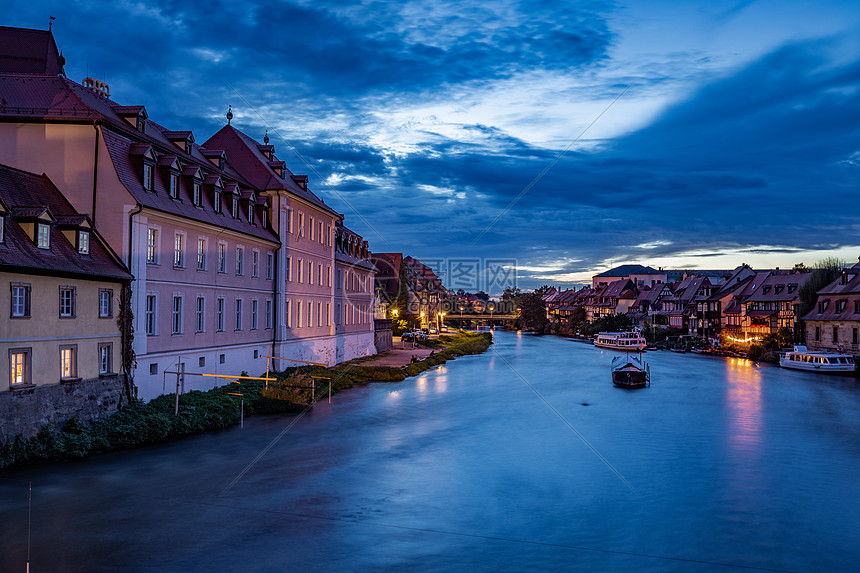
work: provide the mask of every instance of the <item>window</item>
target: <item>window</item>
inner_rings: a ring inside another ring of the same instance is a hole
[[[825,300],[818,303],[818,313],[820,314],[824,312],[827,308],[829,301],[830,300]]]
[[[174,261],[173,266],[179,268],[184,267],[184,235],[181,233],[175,233],[174,250]]]
[[[177,173],[171,172],[169,176],[169,191],[171,198],[175,199],[179,199],[179,177]]]
[[[216,330],[222,333],[225,329],[225,298],[218,298],[216,308]]]
[[[331,322],[330,317],[330,303],[326,303],[326,326],[330,326]]]
[[[297,282],[300,283],[302,282],[302,276],[303,262],[300,258],[298,261],[297,268]]]
[[[287,226],[286,232],[288,233],[292,233],[293,231],[293,211],[292,209],[288,209],[288,211],[286,221],[286,228]]]
[[[317,326],[321,326],[322,324],[322,313],[321,315],[322,309],[322,305],[319,301],[317,304]]]
[[[833,326],[832,329],[832,340],[834,344],[837,344],[839,339],[838,332],[838,326]]]
[[[11,283],[11,317],[16,318],[26,318],[30,317],[30,292],[31,288],[29,284],[23,283]]]
[[[9,353],[10,371],[10,386],[29,384],[31,375],[30,359],[31,355],[31,348],[19,348],[17,349],[10,349]]]
[[[254,298],[251,302],[251,330],[258,330],[258,300]]]
[[[309,225],[310,233],[310,240],[313,241],[314,239],[314,222],[313,217],[309,217],[308,221]]]
[[[856,345],[857,343],[858,345],[858,328],[854,327],[852,330],[852,344]]]
[[[150,366],[150,375],[156,375],[158,372],[158,364],[156,363],[151,363]]]
[[[198,362],[199,367],[205,367],[205,357],[199,357]]]
[[[303,237],[304,235],[304,214],[300,212],[298,216],[298,236]]]
[[[225,364],[226,360],[226,355],[224,354],[220,354],[219,357],[219,363],[221,364]]]
[[[301,301],[297,301],[296,308],[296,319],[295,323],[297,328],[301,328],[302,324],[302,305]]]
[[[286,325],[288,328],[292,327],[291,314],[291,302],[288,298],[285,302],[285,315]]]
[[[202,238],[198,238],[197,259],[197,270],[206,270],[206,251],[207,243],[206,239]]]
[[[172,322],[172,334],[182,334],[182,318],[183,296],[174,296],[173,299]]]
[[[253,199],[254,201],[253,195],[249,200],[247,213],[248,221],[249,223],[253,224]]]
[[[271,329],[273,325],[273,301],[269,300],[266,300],[265,307],[265,329]],[[856,335],[856,328],[855,330],[855,337]]]
[[[331,268],[332,267],[328,266],[326,267],[327,271],[327,286],[330,287],[332,286],[332,279]]]
[[[75,316],[75,297],[76,291],[75,287],[65,286],[61,286],[59,290],[59,316],[65,318],[71,318]]]
[[[255,250],[252,253],[252,277],[256,279],[259,275],[258,273],[259,261],[259,252]]]
[[[856,314],[860,314],[860,300],[858,300],[854,302],[854,313]]]
[[[836,311],[837,313],[841,313],[844,309],[848,301],[844,299],[842,300],[837,301],[836,307]]]
[[[242,330],[242,313],[243,299],[235,299],[235,330],[238,331]]]
[[[222,213],[222,194],[220,190],[216,189],[214,192],[214,208],[216,213]]]
[[[157,317],[157,299],[156,295],[147,295],[145,305],[145,331],[148,336],[152,336],[156,335],[157,329],[157,325],[156,321]]]
[[[99,318],[105,318],[112,316],[112,289],[99,289]]]
[[[154,191],[154,172],[153,165],[147,162],[144,162],[143,167],[143,186],[146,191]]]
[[[61,378],[67,379],[76,377],[76,346],[72,345],[70,346],[60,346],[60,360]]]
[[[227,248],[225,243],[219,243],[218,248],[218,273],[226,273],[226,248]]]
[[[291,257],[286,257],[285,266],[285,277],[288,282],[292,281],[291,270]]]
[[[99,367],[99,373],[102,375],[108,374],[112,372],[112,343],[101,343],[98,345]]]
[[[38,248],[43,249],[50,249],[50,226],[46,224],[38,223],[37,226],[37,244]]]
[[[322,265],[318,263],[317,283],[321,286],[323,285],[322,276]]]
[[[236,252],[236,275],[242,276],[244,272],[243,265],[243,261],[244,249],[241,247],[237,247]]]
[[[194,206],[202,206],[202,199],[201,186],[199,182],[195,180],[192,185],[192,198]]]
[[[324,233],[323,235],[324,228],[324,224],[321,220],[319,223],[319,234],[318,239],[320,243],[320,244],[324,244]]]
[[[1,215],[0,216],[0,244],[4,243],[5,241],[5,217]]]
[[[273,277],[273,253],[267,253],[266,258],[266,279],[270,281]]]
[[[234,218],[238,218],[238,200],[237,198],[234,194],[231,199],[231,213],[233,217]]]
[[[149,264],[158,264],[158,230],[150,227],[147,231],[147,251],[146,262]]]
[[[312,261],[308,261],[308,270],[307,274],[308,280],[308,284],[313,284],[313,263]]]
[[[815,329],[815,335],[814,337],[815,341],[820,341],[820,326],[816,326]]]
[[[85,231],[78,231],[78,250],[79,254],[85,255],[89,255],[89,232]]]
[[[196,302],[196,332],[200,333],[205,331],[205,297],[197,297]]]
[[[309,300],[307,303],[307,326],[310,327],[312,326],[312,304]]]
[[[263,228],[267,228],[268,226],[268,212],[265,206],[261,212],[261,224]]]

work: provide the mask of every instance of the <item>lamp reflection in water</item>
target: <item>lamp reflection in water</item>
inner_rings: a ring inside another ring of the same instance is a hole
[[[730,358],[726,362],[726,410],[729,417],[726,438],[726,463],[723,471],[726,473],[726,482],[730,487],[726,492],[726,509],[731,508],[737,518],[745,519],[753,508],[757,506],[764,489],[768,487],[764,483],[767,472],[765,466],[766,462],[763,458],[762,415],[762,377],[758,366],[748,359]]]

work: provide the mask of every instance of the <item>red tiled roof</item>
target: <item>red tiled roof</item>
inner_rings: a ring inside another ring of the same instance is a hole
[[[106,246],[94,229],[88,229],[91,234],[90,255],[80,255],[57,226],[52,226],[50,233],[50,250],[38,249],[33,241],[15,221],[15,207],[21,204],[30,205],[37,203],[42,214],[46,210],[65,225],[78,221],[84,222],[87,218],[78,213],[54,185],[46,175],[37,175],[9,167],[0,165],[0,197],[5,205],[9,206],[13,213],[12,220],[7,219],[5,233],[5,245],[0,246],[0,268],[12,272],[50,273],[60,275],[83,275],[111,279],[128,280],[132,277]],[[35,212],[31,207],[24,210]]]
[[[0,73],[22,73],[29,74],[33,73],[55,75],[65,73],[58,60],[59,53],[54,39],[50,31],[28,29],[0,26]]]

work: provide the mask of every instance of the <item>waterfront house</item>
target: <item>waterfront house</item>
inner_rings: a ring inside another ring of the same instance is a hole
[[[39,175],[0,165],[0,302],[7,316],[0,324],[0,371],[6,373],[0,385],[0,444],[20,435],[34,435],[43,423],[62,424],[75,414],[86,420],[110,413],[123,401],[127,403],[132,394],[126,384],[132,333],[127,302],[131,275],[94,226],[91,218],[75,209],[46,175]]]
[[[636,287],[646,286],[653,287],[659,284],[665,284],[667,281],[667,273],[661,269],[655,269],[649,266],[645,266],[636,264],[628,264],[619,266],[593,276],[592,281],[592,288],[596,288],[606,286],[615,281],[627,279],[631,280]]]
[[[805,342],[810,350],[825,351],[840,351],[857,355],[860,351],[860,339],[858,335],[860,328],[860,261],[849,268],[844,270],[838,279],[818,291],[818,299],[812,310],[802,317],[805,324]]]

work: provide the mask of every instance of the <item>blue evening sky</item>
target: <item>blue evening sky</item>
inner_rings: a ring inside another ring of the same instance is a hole
[[[760,268],[813,263],[830,255],[853,261],[860,255],[860,2],[782,0],[721,2],[624,1],[620,2],[478,1],[242,1],[194,3],[162,0],[98,2],[33,0],[6,7],[4,25],[44,29],[53,14],[55,36],[67,59],[67,75],[78,82],[88,74],[109,82],[113,98],[124,105],[144,104],[154,120],[174,130],[191,129],[202,143],[223,124],[228,104],[232,104],[235,126],[261,141],[265,130],[292,171],[309,175],[311,188],[346,215],[347,224],[366,238],[375,252],[397,251],[428,259],[515,259],[521,287],[582,284],[594,273],[624,262],[687,268],[731,268],[743,262]]]

